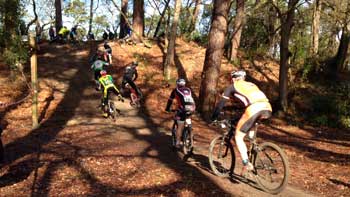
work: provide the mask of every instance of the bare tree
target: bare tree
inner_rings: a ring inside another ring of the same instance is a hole
[[[191,16],[191,22],[189,26],[188,32],[191,33],[195,30],[195,28],[199,12],[200,8],[199,10],[201,4],[201,0],[195,0],[195,7]]]
[[[175,64],[174,61],[175,49],[175,45],[177,33],[177,29],[179,17],[181,9],[181,0],[176,0],[175,3],[175,11],[173,20],[171,28],[169,42],[167,50],[167,54],[164,65],[164,76],[166,80],[169,80],[170,78],[172,68]]]
[[[206,52],[205,56],[205,60],[202,74],[202,78],[200,90],[199,101],[199,109],[202,113],[203,118],[208,120],[213,109],[216,101],[216,92],[218,80],[220,72],[221,62],[223,54],[224,49],[225,38],[227,31],[227,20],[230,2],[230,0],[215,0],[214,3],[213,13],[210,31],[209,36],[209,41]]]
[[[156,29],[153,36],[154,38],[158,36],[157,35],[158,33],[163,20],[167,9],[168,9],[168,7],[170,0],[165,0],[165,6],[160,16],[160,18],[157,24]]]

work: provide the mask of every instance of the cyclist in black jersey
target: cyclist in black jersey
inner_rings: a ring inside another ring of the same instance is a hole
[[[129,65],[126,66],[123,77],[122,84],[122,88],[124,89],[126,88],[126,84],[128,84],[135,90],[138,95],[139,98],[141,98],[143,97],[142,93],[139,88],[138,88],[134,82],[137,79],[138,75],[137,70],[138,62],[134,61]]]

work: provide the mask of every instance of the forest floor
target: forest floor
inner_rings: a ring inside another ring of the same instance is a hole
[[[164,57],[164,46],[155,42],[150,47],[123,45],[113,41],[113,67],[108,69],[119,85],[124,66],[134,60],[139,61],[139,78],[136,83],[142,90],[145,96],[144,107],[139,110],[131,108],[127,102],[117,102],[117,106],[123,113],[114,121],[102,118],[99,108],[100,94],[94,90],[88,59],[95,44],[78,46],[42,44],[38,60],[38,70],[40,83],[39,102],[39,114],[40,126],[36,129],[31,129],[31,100],[28,99],[21,103],[0,109],[0,118],[4,131],[2,138],[5,149],[5,164],[0,167],[0,196],[271,196],[257,188],[238,179],[219,178],[211,172],[208,162],[208,149],[210,141],[221,132],[211,127],[195,115],[193,119],[195,138],[195,149],[193,157],[186,162],[182,160],[182,155],[171,150],[170,145],[170,127],[172,123],[172,115],[163,112],[173,84],[169,88],[162,79],[162,64]],[[282,147],[288,156],[291,174],[288,186],[279,196],[350,196],[350,131],[327,128],[317,128],[302,124],[298,127],[274,116],[268,125],[263,125],[258,134],[259,140],[273,142]],[[173,73],[189,80],[192,89],[198,94],[205,49],[194,44],[179,40],[177,43],[175,61],[178,69]],[[278,73],[278,66],[268,61],[260,60],[245,60],[240,63],[248,72],[250,76],[249,80],[256,81],[271,99],[277,97]],[[15,83],[8,82],[8,68],[0,64],[0,102],[7,103],[19,100],[27,95],[28,89],[23,81],[19,80]],[[223,60],[219,87],[220,91],[228,84],[227,75],[233,67]],[[234,173],[240,173],[240,169],[236,168]]]

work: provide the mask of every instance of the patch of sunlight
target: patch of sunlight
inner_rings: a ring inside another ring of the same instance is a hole
[[[137,129],[137,134],[142,135],[151,135],[152,133],[150,129],[146,128],[140,128],[142,129]]]

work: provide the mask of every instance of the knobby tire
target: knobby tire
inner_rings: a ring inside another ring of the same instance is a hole
[[[233,147],[231,143],[225,139],[225,136],[218,136],[211,141],[209,149],[209,163],[212,170],[217,176],[223,177],[227,177],[232,176],[235,165],[235,155]]]
[[[281,192],[287,185],[289,177],[289,163],[286,155],[282,149],[278,146],[270,142],[265,142],[259,145],[260,149],[255,155],[254,164],[256,175],[257,184],[265,191],[272,194],[277,194]]]

